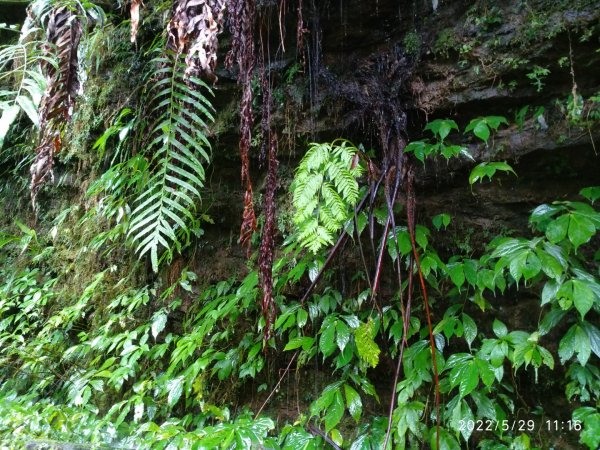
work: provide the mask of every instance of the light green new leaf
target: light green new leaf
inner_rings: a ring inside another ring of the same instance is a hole
[[[354,332],[355,340],[359,357],[372,367],[378,366],[380,350],[372,336],[374,325],[371,319],[366,323],[361,324]]]

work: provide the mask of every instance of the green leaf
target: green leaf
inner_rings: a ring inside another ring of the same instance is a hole
[[[568,235],[569,239],[573,244],[576,250],[581,245],[589,241],[596,232],[596,228],[591,220],[576,213],[570,214],[570,218],[568,230]]]
[[[488,140],[490,135],[490,131],[489,128],[485,122],[486,121],[480,120],[475,125],[472,130],[475,135],[476,136],[480,139],[486,143],[487,143]]]
[[[588,446],[589,450],[594,450],[600,448],[600,413],[596,413],[588,416],[585,420],[583,429],[580,435],[580,442]]]
[[[462,317],[464,332],[464,336],[470,350],[472,342],[473,342],[477,335],[477,326],[473,319],[465,313],[463,312]]]
[[[574,279],[576,280],[572,280],[573,290],[573,299],[575,307],[579,312],[582,319],[592,307],[595,299],[595,295],[586,282]]]
[[[462,450],[458,442],[447,430],[443,428],[439,428],[439,449],[437,443],[437,436],[436,438],[437,428],[433,426],[430,430],[430,445],[431,449],[436,450]]]
[[[582,189],[579,193],[579,194],[587,199],[593,204],[594,204],[594,202],[600,198],[600,186],[592,186],[594,187],[589,187]]]
[[[461,379],[459,387],[459,394],[461,398],[463,398],[474,390],[477,386],[479,382],[479,371],[475,361],[470,361],[467,366],[466,370],[461,371]]]
[[[432,222],[434,226],[437,230],[440,230],[442,226],[446,229],[449,224],[451,220],[451,219],[449,215],[445,213],[441,213],[441,214],[436,215],[432,218]]]
[[[343,416],[344,412],[344,401],[341,392],[338,388],[335,392],[332,402],[327,409],[327,412],[324,418],[326,432],[329,433],[340,421]]]
[[[465,278],[463,267],[463,265],[459,263],[448,264],[448,272],[452,281],[459,289],[464,284]]]
[[[458,126],[454,120],[446,119],[437,119],[430,122],[425,126],[425,130],[429,130],[442,141],[446,138],[452,129],[459,130]]]
[[[414,401],[406,404],[400,404],[396,409],[393,416],[398,417],[397,431],[401,442],[403,439],[409,429],[414,435],[418,436],[421,434],[419,424],[425,406],[422,402]]]
[[[3,143],[6,136],[12,124],[16,119],[20,109],[17,105],[5,106],[0,104],[3,110],[2,114],[0,117],[0,149],[2,149]]]
[[[584,321],[582,324],[583,329],[585,330],[589,338],[591,350],[600,359],[600,330],[589,322]]]
[[[183,391],[183,387],[185,378],[182,376],[167,381],[168,401],[169,406],[173,407],[178,401]]]
[[[496,319],[495,319],[493,323],[493,330],[495,335],[499,338],[501,338],[507,335],[508,331],[507,327],[500,321]]]
[[[374,329],[373,321],[371,319],[366,323],[362,323],[359,327],[355,329],[354,334],[356,344],[359,357],[372,367],[374,368],[378,365],[379,359],[380,349],[374,341],[372,336]]]
[[[307,336],[300,336],[291,339],[285,347],[284,350],[285,351],[293,350],[302,347],[306,351],[311,348],[314,342],[314,338]]]
[[[425,158],[427,155],[426,151],[426,147],[429,145],[422,141],[413,141],[406,146],[404,150],[405,153],[413,153],[414,155],[419,161],[424,162]]]
[[[538,257],[541,264],[541,268],[545,274],[549,277],[557,280],[560,279],[563,273],[563,268],[560,262],[554,257],[549,254],[545,251],[539,248],[536,249],[536,254]]]
[[[358,161],[359,150],[344,140],[337,140],[333,142],[321,144],[313,143],[300,163],[291,188],[293,195],[292,202],[295,209],[293,220],[297,230],[297,238],[301,246],[308,249],[316,254],[322,247],[333,244],[335,234],[342,230],[352,216],[352,212],[358,200],[359,190],[357,179],[364,171],[362,166]]]
[[[340,351],[343,351],[350,339],[350,329],[343,321],[339,320],[340,321],[336,321],[336,342]]]
[[[585,330],[578,325],[574,334],[574,343],[575,351],[577,354],[577,358],[581,366],[585,366],[591,354],[591,347],[590,340]]]
[[[153,317],[151,329],[152,336],[156,339],[158,335],[165,327],[167,320],[168,314],[164,311],[158,311]]]
[[[476,181],[483,181],[486,177],[490,179],[495,175],[497,171],[509,172],[514,174],[516,177],[516,174],[510,165],[504,162],[483,162],[476,166],[471,172],[469,176],[469,182],[472,186]]]
[[[324,356],[327,357],[333,353],[337,347],[335,340],[336,321],[332,321],[327,323],[324,330],[322,330],[321,336],[319,342],[319,348]]]
[[[559,345],[558,354],[563,364],[573,356],[575,352],[577,343],[576,342],[576,333],[578,326],[574,324],[561,339]]]
[[[566,214],[559,217],[555,220],[551,222],[548,226],[546,230],[546,236],[550,242],[555,244],[560,242],[565,239],[569,225],[569,215]]]
[[[353,419],[358,423],[362,414],[362,402],[360,396],[356,390],[351,386],[347,384],[344,384],[344,388],[346,399],[346,404],[349,412]]]

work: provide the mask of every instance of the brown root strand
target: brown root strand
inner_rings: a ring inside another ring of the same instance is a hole
[[[275,135],[271,135],[269,146],[268,170],[264,209],[265,221],[262,233],[262,238],[259,256],[259,268],[260,284],[263,295],[262,304],[262,313],[265,321],[264,336],[265,341],[271,337],[272,327],[275,318],[276,310],[272,292],[273,284],[272,271],[274,255],[274,238],[276,229],[275,202],[275,195],[277,184],[277,173],[278,163],[276,155],[277,151],[277,139]]]

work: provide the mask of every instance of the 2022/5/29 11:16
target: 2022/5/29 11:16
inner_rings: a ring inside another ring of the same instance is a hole
[[[508,420],[496,421],[487,419],[485,420],[459,420],[459,431],[495,431],[499,430],[506,431],[534,431],[536,428],[536,421],[532,419],[526,420]],[[564,421],[556,420],[546,420],[543,424],[543,428],[549,431],[581,431],[582,425],[580,421],[574,420],[568,420]]]

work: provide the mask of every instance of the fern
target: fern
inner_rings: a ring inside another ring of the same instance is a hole
[[[294,221],[298,229],[298,239],[301,245],[314,253],[318,252],[323,246],[333,244],[335,236],[351,216],[351,211],[358,201],[359,193],[359,187],[356,179],[364,172],[361,165],[353,163],[359,151],[346,141],[338,140],[330,144],[326,143],[322,144],[313,143],[299,165],[292,185],[293,203],[296,210]]]
[[[154,272],[158,270],[160,254],[170,260],[174,249],[180,250],[183,244],[189,237],[190,229],[188,224],[193,221],[196,203],[201,197],[200,190],[204,184],[205,176],[204,165],[210,162],[210,145],[204,133],[207,121],[213,121],[211,104],[201,91],[211,92],[204,82],[197,78],[185,75],[185,66],[178,55],[156,58],[153,63],[159,67],[153,82],[149,83],[146,98],[152,115],[156,118],[150,127],[149,137],[144,152],[151,157],[151,169],[145,190],[135,199],[128,235],[134,241],[139,257],[149,254]]]

